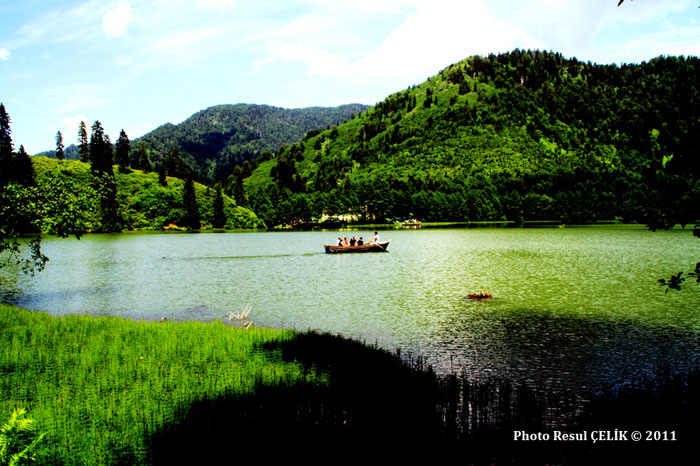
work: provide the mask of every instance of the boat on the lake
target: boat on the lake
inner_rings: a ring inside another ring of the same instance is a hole
[[[362,245],[348,246],[328,245],[324,245],[325,253],[345,253],[368,252],[388,252],[387,249],[389,244],[391,240],[374,243],[366,243]]]

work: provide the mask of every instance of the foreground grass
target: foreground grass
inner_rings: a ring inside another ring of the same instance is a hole
[[[308,445],[316,453],[352,449],[343,454],[361,455],[374,448],[395,456],[404,445],[419,442],[429,445],[441,445],[442,419],[435,374],[387,352],[336,336],[253,328],[244,330],[217,323],[181,322],[141,322],[115,317],[66,316],[61,318],[0,304],[0,412],[4,418],[16,408],[27,408],[39,431],[47,433],[39,452],[39,465],[135,465],[222,464],[222,455],[236,461],[250,457],[280,458],[302,445]]]
[[[27,407],[41,430],[50,433],[41,463],[94,464],[147,463],[149,454],[148,437],[182,418],[194,401],[228,395],[242,396],[251,393],[257,385],[292,385],[302,382],[324,383],[296,363],[283,361],[270,352],[263,352],[256,349],[262,344],[289,340],[293,332],[262,329],[239,330],[222,324],[140,322],[114,317],[71,316],[60,318],[0,304],[0,413],[9,413],[16,408]]]

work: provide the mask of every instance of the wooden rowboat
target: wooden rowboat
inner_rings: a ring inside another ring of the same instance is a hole
[[[328,245],[324,245],[325,253],[345,253],[368,252],[388,252],[387,250],[390,240],[376,243],[367,243],[360,246],[346,246]]]

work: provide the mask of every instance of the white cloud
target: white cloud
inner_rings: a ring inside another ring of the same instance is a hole
[[[197,5],[201,8],[210,8],[217,9],[221,11],[224,11],[234,7],[236,2],[232,0],[197,0]]]
[[[537,46],[537,41],[518,29],[499,24],[491,15],[490,11],[478,1],[468,0],[457,2],[446,0],[415,0],[410,4],[413,10],[400,25],[388,33],[380,44],[358,56],[352,56],[331,49],[327,44],[333,43],[333,37],[319,46],[319,41],[309,41],[309,31],[313,31],[313,26],[304,27],[308,25],[331,24],[334,18],[324,21],[310,16],[298,18],[271,34],[267,45],[269,56],[258,64],[278,61],[298,61],[307,63],[307,74],[328,77],[392,78],[412,82],[425,79],[430,72],[435,73],[448,64],[461,60],[470,55],[509,50],[517,43],[525,43],[532,47]],[[396,2],[378,1],[377,9],[390,9]],[[369,8],[369,2],[355,1],[355,6],[359,8]],[[347,41],[356,41],[355,37],[348,37]]]
[[[654,39],[650,33],[640,34],[640,26],[662,22],[671,15],[688,8],[692,0],[658,0],[653,3],[630,4],[635,8],[619,9],[615,0],[524,0],[517,2],[506,0],[403,0],[306,0],[313,8],[312,12],[292,19],[282,26],[260,37],[268,55],[258,60],[255,65],[269,65],[278,62],[305,63],[308,76],[372,80],[378,78],[407,82],[419,82],[448,65],[472,55],[506,52],[516,48],[560,51],[564,56],[596,61],[610,55],[606,52],[615,50],[623,54],[646,47],[650,50],[663,48],[654,46]],[[386,12],[404,20],[390,31],[377,44],[376,39],[364,48],[356,46],[363,39],[362,34],[352,30],[365,18],[372,20],[386,16]],[[694,34],[684,31],[674,35],[666,33],[661,42],[664,49],[690,54],[698,41],[687,39]],[[602,52],[600,31],[617,30],[634,25],[638,27],[625,32],[620,43],[604,42]],[[661,28],[666,31],[680,31],[679,24]],[[343,44],[355,44],[353,49]]]
[[[9,50],[5,48],[0,48],[0,61],[8,61],[11,55]]]
[[[347,14],[349,10],[361,11],[375,13],[386,13],[399,14],[406,13],[406,8],[412,8],[413,1],[399,0],[307,0],[304,2],[317,9],[325,9],[333,11],[341,11],[343,14]]]
[[[467,1],[456,3],[445,0],[428,0],[417,2],[417,11],[389,34],[377,49],[369,53],[352,65],[355,71],[364,77],[393,75],[398,76],[404,75],[413,79],[425,80],[427,70],[435,72],[447,65],[465,58],[470,55],[509,50],[518,41],[534,43],[534,41],[515,28],[509,28],[494,21],[489,12],[479,1]]]
[[[130,5],[119,2],[115,8],[107,12],[102,19],[102,28],[105,33],[113,37],[118,38],[124,35],[129,23],[133,18]]]

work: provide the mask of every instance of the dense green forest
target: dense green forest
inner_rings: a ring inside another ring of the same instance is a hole
[[[233,174],[227,188],[236,198],[247,197],[248,205],[270,225],[331,215],[352,215],[361,220],[383,221],[394,218],[418,217],[424,220],[459,221],[500,220],[559,220],[567,223],[616,219],[628,222],[643,222],[655,228],[699,219],[700,191],[698,176],[700,137],[700,107],[698,100],[700,60],[696,57],[659,57],[640,64],[601,65],[565,58],[559,53],[515,50],[509,53],[484,57],[474,56],[447,67],[424,83],[394,94],[347,123],[323,131],[311,132],[301,141],[280,149],[273,160],[261,162],[244,182]]]
[[[369,106],[356,104],[330,108],[316,107],[297,109],[286,109],[263,105],[236,104],[210,107],[193,115],[178,125],[166,124],[131,142],[131,160],[138,160],[140,146],[145,145],[150,161],[155,165],[166,160],[173,147],[177,147],[186,163],[194,170],[195,179],[207,183],[223,179],[232,173],[235,167],[247,161],[259,158],[268,152],[270,157],[280,146],[298,141],[310,130],[327,127],[351,119],[353,115],[366,110]]]

